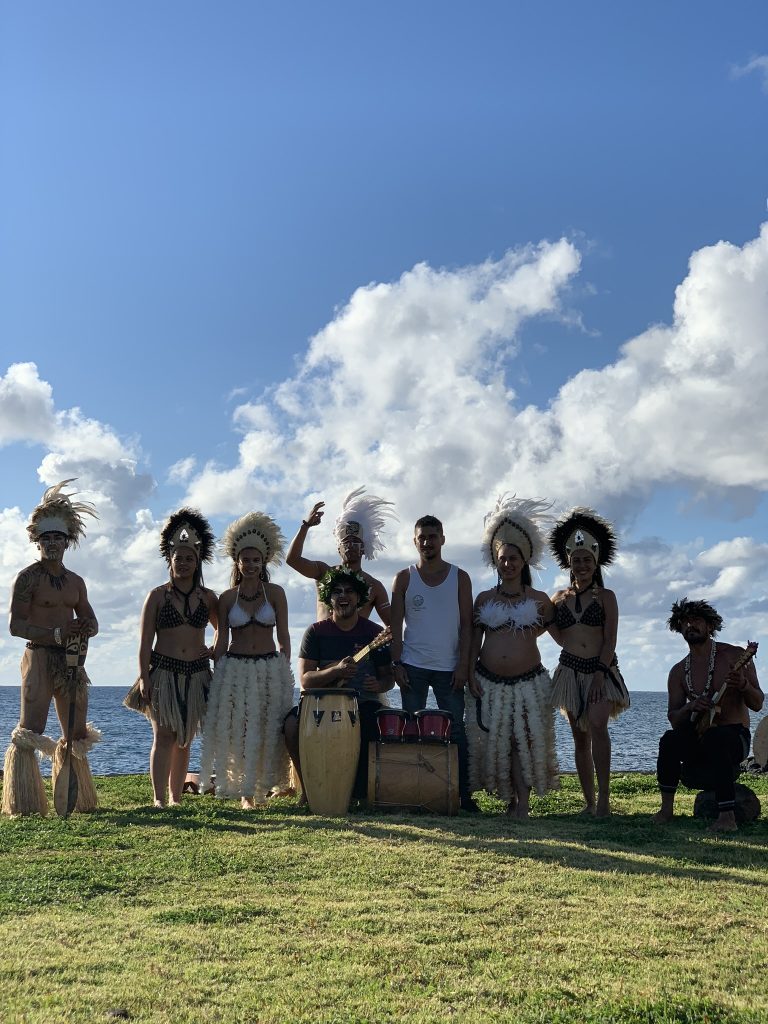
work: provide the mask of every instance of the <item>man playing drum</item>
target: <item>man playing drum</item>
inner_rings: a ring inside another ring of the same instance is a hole
[[[382,630],[380,626],[363,617],[359,609],[370,601],[369,586],[361,574],[344,567],[337,567],[328,570],[318,582],[318,595],[330,612],[330,618],[316,622],[307,629],[301,643],[298,664],[301,690],[342,687],[357,697],[361,723],[361,751],[353,794],[357,798],[365,798],[367,793],[368,742],[377,738],[376,712],[381,706],[380,694],[392,689],[394,682],[389,649],[385,646],[372,651],[357,664],[351,656],[372,642]],[[298,707],[294,707],[286,718],[284,729],[286,745],[296,770],[301,778],[299,752]]]
[[[379,536],[388,518],[393,520],[392,503],[374,495],[366,495],[362,487],[349,494],[345,499],[341,513],[336,522],[334,530],[342,565],[353,572],[361,575],[369,588],[370,596],[360,604],[358,611],[361,616],[368,618],[374,609],[386,627],[390,622],[390,604],[386,589],[380,581],[361,569],[362,557],[373,560],[377,552],[385,550]],[[327,562],[304,558],[303,548],[309,530],[320,523],[324,514],[324,502],[320,501],[314,505],[293,539],[286,555],[286,564],[304,576],[319,581],[331,567]],[[320,597],[318,584],[317,613],[318,620],[330,618],[330,610]]]
[[[714,790],[718,805],[718,817],[711,827],[714,832],[736,831],[735,804],[735,782],[741,761],[748,755],[750,743],[749,711],[760,711],[764,699],[752,661],[736,669],[737,660],[746,661],[743,648],[714,641],[714,636],[722,627],[723,619],[708,602],[683,599],[673,605],[668,623],[671,631],[681,633],[689,647],[689,654],[670,671],[668,682],[668,718],[672,726],[660,739],[657,772],[662,806],[653,819],[657,824],[672,821],[677,783]],[[716,707],[720,709],[709,725],[714,698],[726,682],[727,687]]]

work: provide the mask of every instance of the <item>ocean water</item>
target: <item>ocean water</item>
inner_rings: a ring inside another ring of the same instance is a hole
[[[91,688],[88,718],[102,731],[103,741],[94,748],[90,760],[94,773],[102,775],[147,773],[151,738],[151,726],[144,717],[121,706],[125,691],[118,687],[95,686]],[[659,737],[666,729],[666,692],[646,692],[632,693],[632,706],[610,725],[612,740],[612,769],[617,772],[628,771],[654,771]],[[0,687],[0,743],[4,750],[19,715],[19,687]],[[575,771],[571,733],[567,724],[558,713],[556,719],[556,736],[558,756],[561,769],[567,772]],[[52,707],[46,731],[49,736],[58,737],[61,733]],[[195,771],[199,765],[200,743],[197,739],[192,746],[190,768]],[[766,712],[752,716],[752,731]],[[43,761],[43,772],[50,772],[50,762]],[[395,695],[392,704],[398,703]]]

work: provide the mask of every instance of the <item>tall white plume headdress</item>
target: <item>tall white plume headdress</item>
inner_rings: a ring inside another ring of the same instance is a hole
[[[39,536],[47,532],[59,532],[65,534],[72,545],[76,546],[85,534],[85,524],[82,516],[87,515],[98,518],[94,506],[89,502],[72,502],[72,495],[65,494],[62,489],[67,485],[74,482],[76,478],[70,478],[48,488],[37,506],[32,512],[27,530],[31,542],[38,541]]]
[[[232,522],[225,531],[222,540],[222,546],[232,560],[236,561],[241,551],[250,547],[256,548],[262,554],[265,564],[272,563],[276,565],[281,564],[285,547],[285,538],[276,522],[264,512],[253,511]]]
[[[484,563],[491,568],[496,568],[496,556],[499,549],[503,544],[512,544],[520,550],[526,562],[533,568],[541,568],[541,557],[545,547],[544,529],[550,524],[552,517],[547,514],[553,505],[541,499],[518,499],[513,495],[506,493],[498,498],[495,508],[484,517],[484,530],[481,551]]]
[[[388,520],[398,520],[393,510],[394,504],[375,495],[365,495],[365,487],[360,487],[345,497],[341,513],[335,522],[334,535],[339,543],[347,536],[358,536],[362,542],[364,554],[367,559],[374,559],[377,552],[384,551],[384,546],[380,539],[380,534]]]

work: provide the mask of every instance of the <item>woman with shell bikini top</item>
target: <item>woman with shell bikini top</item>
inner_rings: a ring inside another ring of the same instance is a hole
[[[290,642],[287,601],[284,589],[270,581],[269,566],[280,562],[285,541],[274,519],[261,512],[251,512],[230,524],[224,534],[223,547],[232,560],[231,588],[223,592],[219,601],[220,625],[214,650],[215,666],[203,738],[200,775],[204,786],[215,772],[215,793],[218,798],[240,799],[242,808],[248,810],[265,801],[271,791],[286,792],[289,785],[289,763],[282,736],[282,723],[293,702],[294,681],[290,666]]]

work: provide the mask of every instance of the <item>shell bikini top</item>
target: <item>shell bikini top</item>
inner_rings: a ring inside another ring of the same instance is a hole
[[[517,631],[541,625],[541,618],[537,602],[530,597],[517,604],[510,604],[501,600],[490,599],[478,608],[475,617],[476,624],[484,626],[490,630],[504,630]]]
[[[157,614],[156,625],[156,630],[171,629],[186,625],[195,628],[205,628],[209,620],[209,610],[205,601],[201,599],[194,611],[190,613],[189,602],[189,594],[181,594],[184,598],[184,613],[180,612],[171,599],[171,590],[166,590],[165,599]]]
[[[276,618],[274,609],[264,594],[264,602],[251,614],[243,608],[239,601],[240,591],[238,586],[238,595],[229,612],[228,619],[229,628],[233,630],[245,628],[250,625],[256,625],[272,629],[276,624]]]
[[[556,605],[554,623],[558,629],[565,630],[577,624],[593,627],[602,627],[605,622],[604,610],[598,601],[593,599],[581,615],[577,618],[568,606],[565,599]]]

